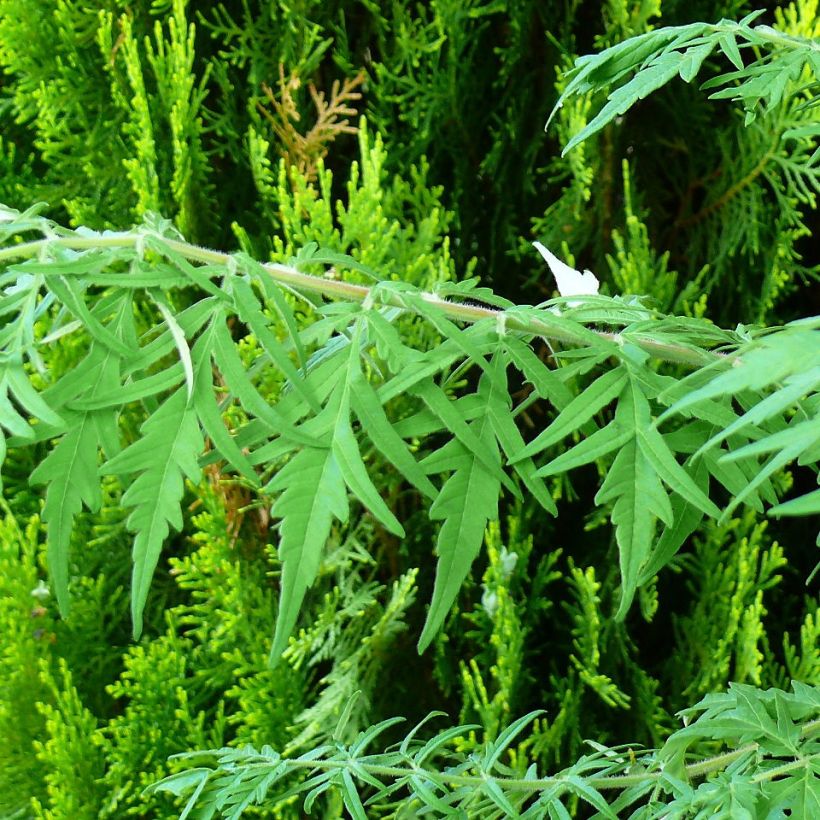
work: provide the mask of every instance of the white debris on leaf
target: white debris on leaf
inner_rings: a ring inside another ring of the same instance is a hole
[[[561,296],[565,297],[570,296],[593,295],[597,294],[599,289],[599,281],[591,271],[586,270],[582,273],[574,269],[557,258],[542,243],[535,241],[533,245],[546,261],[556,281],[557,288]]]
[[[41,602],[50,596],[50,590],[44,581],[40,579],[36,587],[32,590],[30,594]]]

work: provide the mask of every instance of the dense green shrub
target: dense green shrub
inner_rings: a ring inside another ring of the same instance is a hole
[[[817,2],[802,0],[740,23],[698,24],[751,12],[746,3],[334,2],[61,2],[0,0],[0,317],[0,436],[4,499],[0,535],[0,761],[0,814],[17,817],[178,817],[196,786],[202,817],[259,804],[260,816],[301,817],[305,791],[321,816],[412,816],[426,802],[434,814],[456,805],[469,816],[620,816],[637,808],[686,816],[811,816],[819,802],[820,612],[811,586],[818,446],[818,325],[812,314],[820,126]],[[528,308],[555,293],[532,238],[599,274],[605,296]],[[409,734],[392,716],[417,723],[437,709],[450,715]]]

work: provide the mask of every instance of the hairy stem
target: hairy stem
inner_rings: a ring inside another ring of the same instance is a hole
[[[280,761],[291,769],[332,770],[352,769],[354,774],[357,769],[363,770],[372,776],[400,780],[411,774],[442,787],[471,788],[479,789],[489,780],[494,782],[505,791],[535,793],[566,784],[568,791],[574,791],[574,785],[570,777],[561,774],[539,778],[513,778],[497,777],[484,773],[472,775],[424,768],[409,759],[407,766],[370,763],[366,759],[340,760],[302,760],[298,759]],[[727,752],[685,766],[685,778],[691,781],[724,769],[737,760],[758,750],[759,745],[753,742]],[[664,771],[645,771],[625,775],[584,777],[585,784],[599,791],[610,790],[621,790],[662,778]],[[758,776],[755,780],[771,780],[795,768],[805,767],[808,763],[806,758],[799,756],[797,760],[785,761],[782,766],[771,769]],[[269,758],[262,758],[244,765],[249,769],[269,767],[273,764]],[[802,728],[801,737],[816,733],[819,721],[813,721]]]
[[[581,335],[530,316],[523,317],[507,311],[471,304],[449,301],[434,294],[422,292],[414,295],[438,309],[451,320],[470,324],[489,320],[509,330],[572,345],[584,345]],[[348,301],[365,302],[371,295],[373,288],[334,279],[302,273],[292,267],[276,263],[260,263],[274,280],[305,292]],[[121,233],[96,237],[59,237],[37,240],[0,249],[0,262],[18,258],[30,258],[54,246],[78,250],[89,250],[99,248],[133,247],[138,249],[148,235],[143,233]],[[642,349],[652,357],[693,367],[700,367],[713,362],[724,355],[713,351],[705,351],[648,338],[630,338],[629,341]],[[189,260],[205,263],[236,267],[241,264],[233,255],[157,235],[152,235],[171,250]],[[399,293],[384,293],[379,295],[379,304],[390,304],[412,312],[412,305],[406,304]],[[622,345],[628,340],[619,333],[588,329],[603,340]]]

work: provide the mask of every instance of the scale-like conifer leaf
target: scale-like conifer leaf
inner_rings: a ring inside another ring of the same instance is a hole
[[[122,497],[122,505],[134,508],[127,521],[128,529],[134,532],[132,588],[132,613],[134,636],[138,639],[142,628],[142,617],[152,577],[157,564],[162,545],[172,527],[179,530],[182,525],[181,503],[184,491],[184,476],[196,483],[202,474],[197,460],[205,446],[194,408],[188,405],[186,391],[178,389],[141,426],[139,439],[102,466],[101,473],[122,476],[139,473]]]

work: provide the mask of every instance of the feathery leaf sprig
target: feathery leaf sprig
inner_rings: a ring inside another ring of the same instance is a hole
[[[371,479],[375,452],[429,503],[429,518],[440,523],[435,589],[419,648],[425,648],[440,627],[481,547],[486,524],[497,518],[499,497],[529,494],[554,515],[556,509],[544,479],[594,462],[608,466],[594,503],[611,508],[621,571],[620,618],[626,615],[637,588],[669,561],[703,516],[722,516],[709,493],[713,479],[735,495],[724,516],[740,502],[778,504],[774,475],[788,463],[816,464],[820,330],[815,319],[764,333],[722,331],[703,318],[683,320],[654,313],[637,298],[592,296],[533,307],[512,305],[469,283],[447,286],[445,296],[387,280],[368,286],[299,271],[305,259],[376,275],[347,257],[310,246],[289,265],[268,264],[187,244],[167,224],[154,218],[132,232],[67,231],[38,216],[4,210],[0,311],[13,318],[0,335],[3,398],[1,424],[12,447],[51,440],[52,448],[31,476],[46,487],[49,557],[60,608],[67,612],[72,524],[81,507],[98,508],[101,475],[120,476],[134,534],[132,608],[136,635],[163,541],[182,524],[183,479],[198,482],[201,466],[221,460],[265,497],[273,497],[272,516],[278,520],[282,580],[272,662],[284,651],[305,594],[315,580],[332,524],[347,522],[351,497],[390,533],[402,538],[403,525]],[[38,350],[82,332],[89,350],[77,367],[49,381]],[[406,344],[394,323],[400,315],[424,323],[441,342],[425,350]],[[527,443],[515,418],[535,401],[544,401],[555,417]],[[256,339],[260,358],[248,371],[236,353],[234,318]],[[284,389],[273,405],[259,392],[253,373],[267,365],[279,373]],[[309,296],[317,318],[300,329],[285,294],[295,290]],[[143,408],[140,439],[122,441],[117,418],[127,407]],[[776,514],[816,512],[816,492],[775,506]],[[530,394],[515,407],[508,380],[513,376],[529,385]],[[390,401],[409,397],[415,412],[394,419]],[[155,324],[140,328],[135,320],[135,304],[154,318]],[[241,419],[226,427],[225,412],[235,403]],[[189,305],[173,313],[173,295],[184,293]],[[682,363],[692,370],[683,380],[676,378]],[[535,352],[547,342],[549,359]]]

